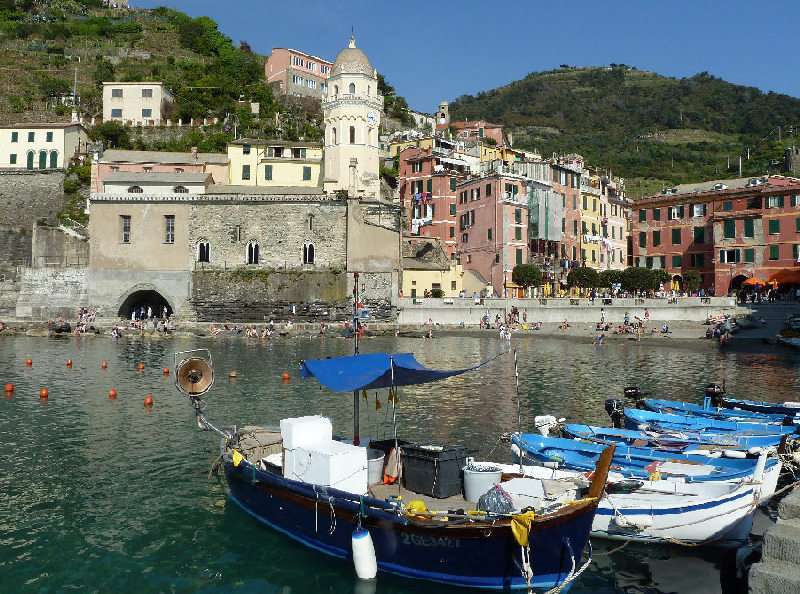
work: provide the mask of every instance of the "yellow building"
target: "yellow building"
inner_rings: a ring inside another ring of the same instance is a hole
[[[442,247],[439,239],[425,237],[404,237],[402,241],[402,296],[412,298],[430,296],[432,291],[442,290],[442,297],[449,298],[458,297],[464,289],[464,272],[461,265],[452,263]]]
[[[240,139],[229,143],[227,150],[230,167],[230,184],[238,186],[293,187],[304,187],[317,188],[322,187],[322,164],[323,152],[321,143],[310,142],[252,139]]]
[[[414,147],[429,150],[433,148],[433,136],[410,139],[404,139],[394,140],[389,143],[389,156],[393,158],[398,157],[402,151],[409,147]]]
[[[591,181],[586,184],[582,184],[581,189],[580,215],[581,219],[580,253],[581,260],[586,266],[598,269],[606,269],[602,247],[603,238],[602,217],[602,195],[598,184],[596,188]]]

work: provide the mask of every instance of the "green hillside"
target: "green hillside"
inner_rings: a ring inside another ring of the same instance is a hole
[[[800,124],[800,99],[730,83],[705,73],[682,79],[669,78],[623,65],[597,68],[562,67],[558,70],[530,74],[523,79],[496,89],[458,98],[451,106],[452,119],[485,119],[504,124],[513,132],[515,146],[539,150],[542,154],[578,152],[594,164],[611,169],[614,174],[627,178],[628,192],[633,198],[659,190],[665,185],[738,175],[738,156],[743,155],[743,175],[760,174],[769,171],[770,162],[782,158],[783,146],[794,141],[793,133]]]

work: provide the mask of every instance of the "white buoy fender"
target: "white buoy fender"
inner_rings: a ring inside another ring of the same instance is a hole
[[[353,560],[356,573],[359,579],[366,580],[370,580],[375,578],[377,574],[377,563],[375,551],[371,536],[367,530],[358,526],[352,533],[352,546]]]
[[[762,482],[764,475],[768,454],[767,452],[762,452],[759,456],[757,460],[753,474],[753,482],[757,483]]]
[[[743,451],[737,450],[724,450],[724,456],[728,458],[743,459],[747,457],[747,453]]]

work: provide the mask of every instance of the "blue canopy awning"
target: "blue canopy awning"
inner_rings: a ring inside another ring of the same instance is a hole
[[[373,389],[428,383],[465,373],[484,365],[487,361],[470,368],[448,371],[441,371],[429,369],[421,365],[411,353],[388,354],[384,353],[371,353],[325,359],[307,360],[301,362],[301,376],[306,377],[314,377],[325,387],[335,392],[351,392],[364,389]]]

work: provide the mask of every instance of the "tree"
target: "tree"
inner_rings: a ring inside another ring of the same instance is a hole
[[[651,269],[650,272],[651,279],[651,283],[650,290],[659,290],[662,283],[667,284],[671,279],[670,275],[666,271],[662,269]]]
[[[90,131],[91,140],[102,141],[104,148],[131,149],[131,141],[128,128],[115,121],[108,121],[94,127]]]
[[[637,267],[627,267],[622,274],[622,285],[624,290],[632,292],[647,290],[650,288],[650,283],[652,278],[648,269]]]
[[[599,273],[599,285],[597,286],[611,288],[615,284],[622,284],[622,271],[618,270],[607,269]]]
[[[694,270],[689,270],[683,274],[683,278],[685,289],[690,293],[694,292],[698,290],[702,281],[701,275],[698,271]]]
[[[541,271],[535,264],[521,264],[515,266],[512,272],[512,281],[519,286],[528,289],[529,287],[541,285],[543,276]]]
[[[567,280],[569,287],[592,288],[599,286],[599,275],[595,269],[588,267],[580,267],[572,270],[569,274]]]

